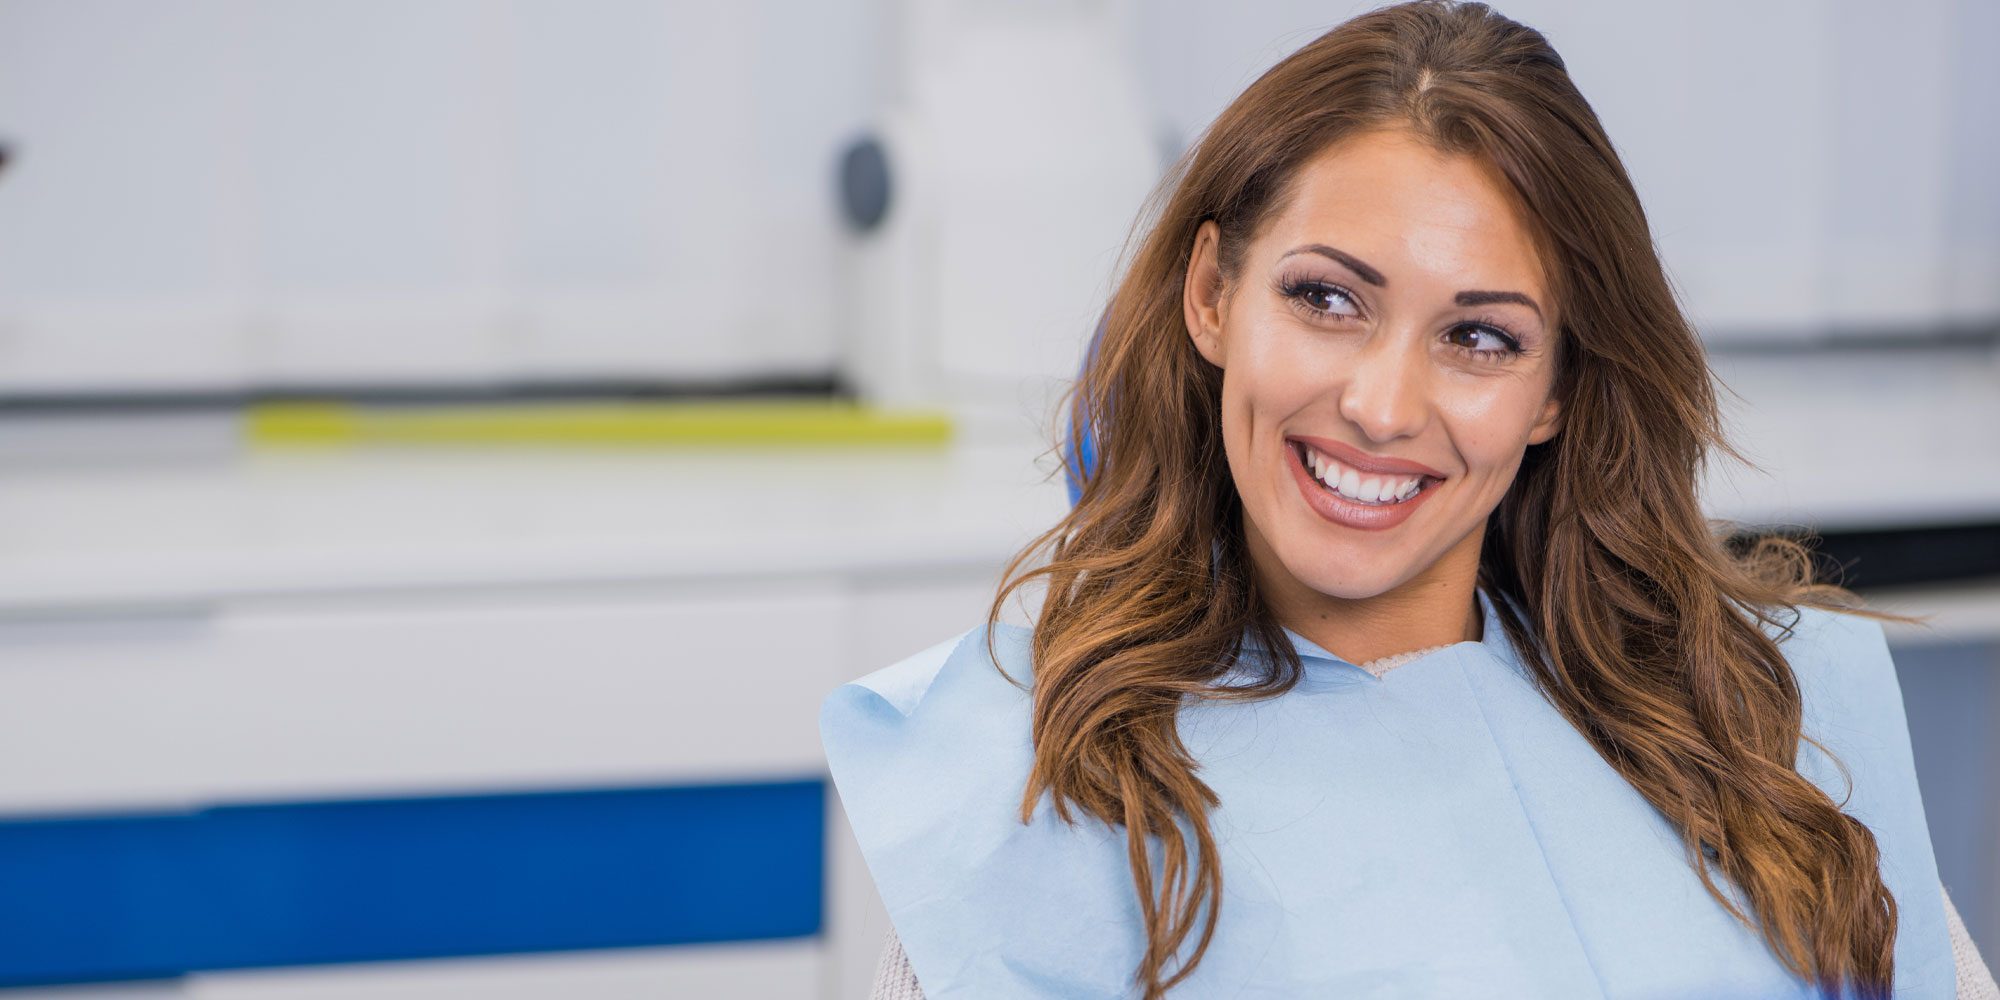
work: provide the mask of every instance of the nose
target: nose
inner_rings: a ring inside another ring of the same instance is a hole
[[[1427,360],[1417,337],[1390,336],[1385,329],[1367,338],[1354,360],[1340,397],[1339,410],[1343,417],[1361,429],[1371,440],[1380,442],[1417,435],[1428,419]]]

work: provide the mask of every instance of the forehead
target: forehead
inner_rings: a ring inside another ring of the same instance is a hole
[[[1392,293],[1405,288],[1435,288],[1447,295],[1466,288],[1522,290],[1548,306],[1542,268],[1525,211],[1495,167],[1471,156],[1439,152],[1420,139],[1402,131],[1376,131],[1348,137],[1309,159],[1294,177],[1285,202],[1259,240],[1274,256],[1306,243],[1324,243],[1354,255],[1382,272]]]

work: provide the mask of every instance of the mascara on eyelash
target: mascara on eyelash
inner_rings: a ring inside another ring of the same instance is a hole
[[[1451,329],[1469,328],[1492,334],[1501,341],[1505,349],[1500,351],[1480,351],[1460,347],[1460,351],[1468,355],[1496,354],[1519,357],[1528,353],[1517,336],[1489,317],[1483,316],[1455,326]],[[1307,291],[1318,291],[1324,294],[1338,295],[1353,305],[1359,305],[1351,294],[1343,286],[1317,279],[1280,279],[1278,291],[1289,300],[1298,301],[1301,294]],[[1316,314],[1327,315],[1322,311],[1315,309]]]
[[[1285,297],[1295,299],[1307,291],[1318,291],[1326,294],[1337,295],[1359,311],[1359,300],[1345,287],[1334,283],[1314,278],[1298,278],[1288,277],[1280,280],[1278,290]]]

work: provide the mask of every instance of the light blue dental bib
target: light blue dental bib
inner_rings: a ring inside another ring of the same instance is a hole
[[[1818,993],[1782,967],[1759,935],[1720,908],[1685,860],[1679,835],[1542,696],[1509,643],[1486,593],[1484,637],[1425,655],[1376,677],[1294,634],[1307,673],[1297,688],[1272,700],[1189,704],[1179,728],[1222,804],[1209,816],[1224,862],[1216,938],[1196,970],[1171,996],[1246,998],[1814,998]],[[834,690],[821,709],[822,738],[841,803],[927,998],[1127,998],[1144,939],[1122,833],[1091,818],[1065,825],[1043,797],[1028,825],[1017,814],[1031,760],[1029,695],[998,674],[981,628]],[[1853,774],[1851,797],[1831,761],[1803,744],[1801,770],[1877,834],[1884,877],[1900,908],[1895,997],[1953,998],[1954,966],[1898,688],[1880,625],[1863,618],[1807,609],[1783,648],[1805,691],[1805,731],[1828,745]],[[1027,630],[1004,625],[995,637],[1000,667],[1025,684],[1031,677]]]

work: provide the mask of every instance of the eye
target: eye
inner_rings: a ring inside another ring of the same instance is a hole
[[[1519,340],[1489,319],[1474,323],[1462,323],[1451,328],[1445,336],[1449,339],[1467,335],[1463,341],[1454,341],[1453,346],[1459,352],[1481,363],[1503,363],[1522,353]]]
[[[1346,318],[1359,316],[1358,304],[1348,290],[1336,284],[1312,278],[1286,278],[1280,282],[1278,293],[1315,318]]]

